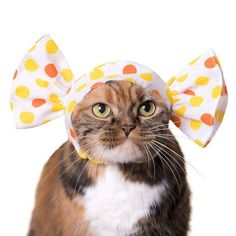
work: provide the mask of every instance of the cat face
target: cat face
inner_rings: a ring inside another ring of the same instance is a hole
[[[109,81],[96,88],[91,90],[76,107],[72,115],[72,124],[77,136],[77,139],[82,151],[87,153],[89,156],[106,163],[122,163],[147,161],[155,155],[157,155],[156,145],[158,140],[164,137],[168,132],[168,125],[170,114],[168,109],[158,94],[150,89],[146,89],[136,84],[126,81]]]

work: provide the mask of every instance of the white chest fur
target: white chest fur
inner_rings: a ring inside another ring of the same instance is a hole
[[[82,200],[86,210],[85,215],[90,224],[94,233],[98,236],[115,236],[126,235],[135,232],[135,225],[139,220],[147,215],[150,207],[155,201],[157,203],[161,201],[161,194],[165,189],[165,185],[164,183],[151,187],[145,184],[131,182],[124,179],[123,175],[115,165],[109,165],[106,169],[105,174],[99,178],[95,186],[88,188]]]

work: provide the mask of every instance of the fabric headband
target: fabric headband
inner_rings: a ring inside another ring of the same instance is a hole
[[[38,126],[65,114],[65,123],[69,138],[82,158],[86,158],[85,154],[81,153],[71,121],[71,116],[76,106],[90,90],[95,88],[108,80],[125,80],[142,85],[144,87],[150,87],[154,93],[158,93],[172,112],[172,120],[176,126],[180,128],[189,138],[204,148],[210,141],[221,124],[227,104],[227,92],[221,68],[218,59],[212,50],[209,51],[192,61],[166,83],[152,70],[137,63],[126,61],[119,61],[103,64],[94,68],[93,70],[76,80],[63,54],[56,44],[48,34],[39,40],[27,53],[19,65],[14,77],[10,100],[15,119],[16,124],[18,128],[25,128]]]

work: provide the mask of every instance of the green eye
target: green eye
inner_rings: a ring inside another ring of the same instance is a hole
[[[99,104],[95,104],[92,108],[93,114],[98,117],[103,118],[105,118],[109,116],[110,114],[111,109],[110,108],[109,106],[103,103],[97,103]]]
[[[138,110],[140,115],[146,117],[153,115],[156,109],[156,107],[154,103],[150,101],[147,101],[143,103],[139,106],[139,110]]]

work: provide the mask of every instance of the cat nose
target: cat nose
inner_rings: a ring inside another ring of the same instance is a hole
[[[131,125],[126,124],[122,125],[121,129],[123,130],[127,137],[128,137],[130,133],[135,127],[135,125]]]

